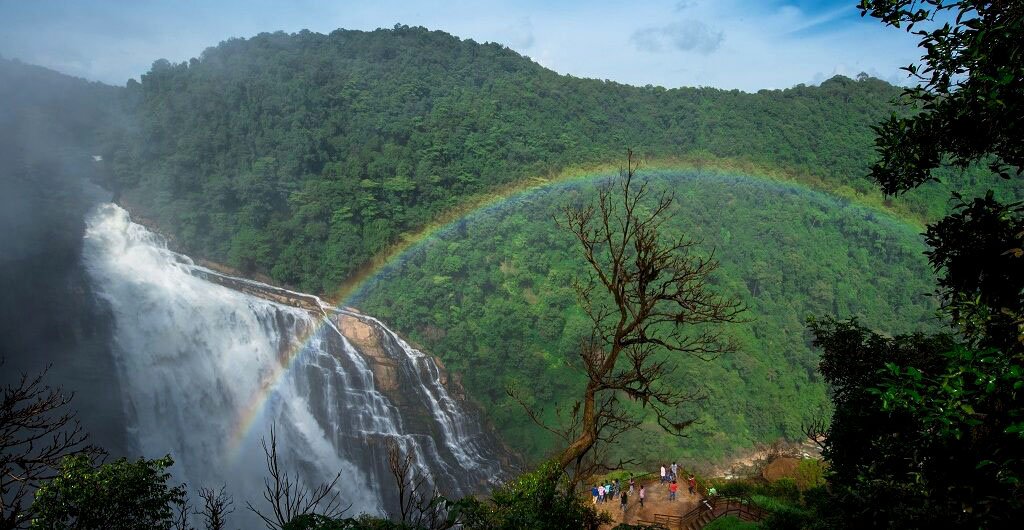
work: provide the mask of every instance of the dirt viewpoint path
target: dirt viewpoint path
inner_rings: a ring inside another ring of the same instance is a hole
[[[644,507],[640,507],[638,498],[639,482],[633,495],[628,496],[627,511],[623,513],[619,499],[597,504],[599,510],[608,513],[615,521],[610,525],[601,528],[612,528],[622,522],[634,524],[639,520],[652,520],[655,513],[681,516],[685,514],[697,505],[699,498],[698,494],[690,495],[685,481],[680,481],[676,501],[669,501],[668,484],[661,484],[659,479],[643,482],[646,488]]]

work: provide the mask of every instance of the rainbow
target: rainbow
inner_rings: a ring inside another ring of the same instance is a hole
[[[474,196],[439,217],[435,221],[415,232],[406,234],[354,274],[327,297],[330,306],[342,307],[390,266],[401,261],[404,256],[471,215],[541,190],[555,186],[570,186],[580,182],[610,177],[618,174],[619,168],[609,164],[582,167],[574,167],[544,178],[536,177],[497,189],[485,195]],[[710,176],[729,177],[787,185],[796,188],[844,198],[860,205],[890,215],[896,221],[921,229],[925,221],[882,201],[880,194],[870,196],[851,192],[836,194],[827,189],[825,182],[813,176],[775,171],[752,163],[701,156],[684,159],[661,160],[643,164],[639,174],[654,172],[660,175],[697,172]],[[260,389],[242,409],[231,431],[228,447],[230,457],[235,458],[244,441],[249,437],[269,398],[280,384],[296,359],[314,335],[326,326],[335,327],[329,318],[331,309],[324,306],[322,317],[302,335],[286,353],[284,361],[271,372]]]

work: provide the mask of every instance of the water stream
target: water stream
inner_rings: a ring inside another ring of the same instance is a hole
[[[393,503],[393,481],[386,466],[386,446],[393,442],[416,457],[416,473],[426,476],[445,494],[460,495],[481,489],[502,475],[502,455],[486,430],[442,382],[444,376],[432,358],[410,346],[378,320],[349,310],[330,307],[315,297],[220,274],[196,265],[189,257],[169,250],[163,238],[132,222],[127,212],[114,204],[102,204],[88,217],[83,258],[96,293],[108,303],[114,315],[114,359],[120,380],[130,439],[146,457],[174,456],[173,476],[193,488],[226,485],[238,504],[260,501],[265,467],[260,440],[276,424],[283,463],[311,485],[343,474],[338,487],[352,512],[385,513]],[[268,299],[277,296],[308,301],[297,307]],[[342,333],[348,327],[363,334],[355,342]],[[233,282],[247,288],[240,290],[224,286]]]

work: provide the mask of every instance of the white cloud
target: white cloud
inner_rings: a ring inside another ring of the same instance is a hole
[[[521,51],[529,49],[533,46],[536,40],[534,32],[533,25],[529,16],[520,17],[514,22],[499,31],[499,35],[498,42]]]
[[[647,27],[636,30],[631,36],[631,41],[638,50],[649,52],[660,52],[668,48],[673,48],[680,51],[692,51],[708,55],[718,49],[722,42],[724,37],[723,33],[698,20],[684,20],[657,27]]]
[[[673,23],[665,27],[663,31],[675,48],[685,51],[696,51],[702,53],[711,53],[719,47],[723,39],[723,32],[711,28],[699,20],[687,20]]]
[[[664,50],[663,41],[663,36],[658,28],[648,28],[637,29],[631,36],[631,41],[638,50],[648,52],[660,52]]]
[[[307,1],[286,4],[259,0],[206,3],[140,2],[118,7],[84,1],[61,8],[49,3],[0,2],[0,17],[6,28],[0,35],[0,53],[89,78],[120,84],[143,73],[157,57],[181,62],[230,37],[247,37],[263,31],[308,29],[326,34],[337,28],[370,30],[401,23],[443,30],[463,38],[502,43],[561,73],[638,85],[711,86],[752,91],[814,82],[819,73],[833,72],[841,63],[854,75],[862,71],[890,81],[903,78],[898,68],[916,60],[920,53],[913,37],[874,21],[831,11],[810,12],[769,0],[718,0],[711,2],[656,0],[635,3],[595,0],[584,3],[451,0],[423,0],[415,2],[385,0],[326,3]]]

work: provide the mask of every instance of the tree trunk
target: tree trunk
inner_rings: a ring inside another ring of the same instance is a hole
[[[584,412],[581,424],[580,434],[558,457],[559,464],[563,469],[567,469],[585,455],[595,444],[597,437],[597,429],[595,408],[596,394],[595,383],[592,381],[588,383],[583,402]]]

